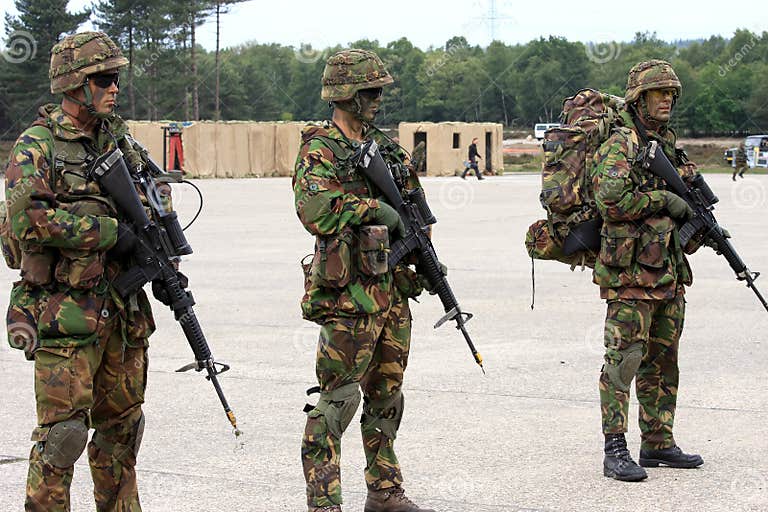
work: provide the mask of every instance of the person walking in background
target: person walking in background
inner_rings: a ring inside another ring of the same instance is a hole
[[[465,168],[461,176],[462,179],[466,179],[466,176],[470,169],[473,169],[479,181],[484,179],[482,175],[479,170],[478,165],[477,159],[481,159],[477,149],[477,143],[478,139],[474,137],[468,149],[468,161],[465,165]]]
[[[747,156],[744,142],[742,141],[739,146],[734,157],[735,161],[734,166],[734,171],[732,177],[733,181],[736,181],[736,177],[737,175],[742,178],[744,173],[748,168]]]

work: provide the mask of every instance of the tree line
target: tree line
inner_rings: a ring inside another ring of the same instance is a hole
[[[396,81],[386,91],[378,123],[391,126],[401,121],[497,121],[512,129],[529,130],[535,122],[557,122],[563,99],[586,86],[622,96],[629,67],[642,60],[660,58],[671,61],[684,86],[673,120],[678,129],[689,136],[705,136],[768,132],[768,31],[760,34],[738,29],[730,38],[714,36],[704,40],[666,42],[651,33],[637,33],[632,41],[595,44],[576,42],[553,36],[513,45],[496,40],[486,47],[470,45],[463,36],[453,37],[442,46],[419,49],[405,37],[385,44],[370,40],[352,41],[349,46],[377,51]],[[126,118],[156,120],[318,120],[328,116],[328,106],[320,100],[320,80],[326,58],[342,47],[316,48],[308,44],[293,46],[255,42],[220,50],[218,34],[226,19],[221,17],[236,0],[99,0],[90,9],[72,14],[66,12],[67,0],[15,0],[18,16],[6,16],[6,48],[0,60],[0,138],[14,138],[34,117],[38,105],[55,99],[49,94],[47,73],[50,47],[58,40],[89,20],[116,40],[132,63],[121,75],[120,113]],[[197,42],[197,29],[210,18],[217,21],[216,51],[206,51]]]

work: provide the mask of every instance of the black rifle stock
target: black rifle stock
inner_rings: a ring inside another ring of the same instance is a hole
[[[386,200],[399,214],[405,226],[406,235],[391,244],[388,263],[390,270],[406,256],[414,251],[417,255],[419,272],[427,278],[432,287],[432,291],[439,296],[446,313],[433,327],[437,328],[448,321],[456,321],[456,328],[460,330],[476,362],[484,372],[482,356],[477,351],[464,325],[473,317],[472,313],[462,311],[454,294],[441,268],[436,252],[428,234],[429,226],[436,222],[426,202],[423,190],[419,189],[409,192],[405,200],[397,187],[386,163],[378,150],[376,141],[371,141],[362,146],[358,165],[358,169],[382,194]]]
[[[768,304],[754,283],[761,273],[749,270],[725,234],[722,227],[718,223],[713,214],[714,205],[719,201],[700,174],[695,177],[691,186],[685,183],[661,147],[656,141],[650,141],[643,156],[643,166],[653,174],[663,179],[673,192],[685,200],[693,210],[695,215],[679,228],[681,246],[685,246],[691,238],[699,233],[703,234],[705,241],[716,247],[717,252],[722,254],[736,275],[737,279],[745,281],[747,286],[753,291],[764,308],[768,311]]]
[[[117,149],[96,163],[91,173],[102,190],[112,198],[120,211],[133,225],[137,239],[133,253],[135,265],[115,279],[113,286],[121,296],[127,297],[137,292],[146,284],[152,282],[157,283],[164,292],[164,301],[173,311],[195,356],[195,362],[181,368],[177,371],[195,370],[208,372],[206,378],[211,381],[236,435],[240,435],[234,415],[222,391],[217,375],[228,370],[229,366],[219,362],[215,362],[193,307],[195,302],[191,293],[185,289],[176,266],[180,256],[192,252],[180,226],[175,212],[166,212],[160,200],[155,181],[155,177],[144,169],[137,169],[131,177],[121,151]],[[135,181],[140,185],[149,202],[153,217],[148,216],[135,188]]]

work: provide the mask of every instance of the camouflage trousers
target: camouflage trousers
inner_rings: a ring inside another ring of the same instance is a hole
[[[97,341],[92,345],[64,348],[39,348],[35,354],[35,389],[39,427],[33,432],[32,441],[37,441],[31,451],[27,484],[25,510],[37,512],[62,512],[70,510],[70,486],[75,466],[61,468],[45,463],[42,455],[48,434],[53,425],[70,419],[81,419],[96,430],[87,448],[97,512],[141,512],[135,472],[137,442],[143,431],[142,405],[146,383],[147,361],[145,340],[140,340],[135,348],[124,347],[120,320],[111,320],[101,323]]]
[[[609,365],[615,367],[636,350],[638,359],[642,355],[635,377],[635,387],[640,408],[639,417],[643,449],[661,449],[674,446],[673,428],[678,386],[678,348],[684,321],[685,300],[681,293],[672,299],[664,300],[633,300],[617,299],[608,301],[605,328],[605,361],[599,382],[603,433],[623,433],[627,431],[630,394],[628,385],[633,375],[627,375],[625,390],[610,376]]]
[[[371,401],[382,402],[400,392],[409,352],[411,328],[411,315],[407,298],[395,303],[386,313],[350,318],[338,318],[322,326],[317,349],[316,372],[320,390],[330,392],[350,383],[358,383],[364,396],[363,415],[385,415],[387,411],[371,408]],[[324,416],[314,409],[309,412],[302,443],[301,453],[307,493],[308,505],[321,507],[342,503],[340,471],[341,440],[329,431]],[[365,475],[367,486],[374,491],[402,485],[402,477],[398,461],[393,448],[394,439],[362,422],[361,429],[366,462]]]

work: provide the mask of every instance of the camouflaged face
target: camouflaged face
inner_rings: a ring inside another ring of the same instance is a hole
[[[675,88],[677,97],[681,96],[682,88],[681,84],[670,63],[662,60],[651,60],[636,64],[630,71],[627,84],[625,98],[626,103],[631,104],[638,100],[642,92],[654,89]]]
[[[382,87],[393,83],[393,79],[386,69],[382,61],[374,52],[358,49],[347,49],[339,52],[330,57],[327,62],[323,73],[321,97],[324,101],[341,101],[351,99],[357,91],[368,88]]]
[[[673,429],[678,385],[678,347],[683,325],[685,303],[683,294],[668,300],[609,300],[607,308],[604,336],[606,365],[619,365],[626,350],[638,344],[643,345],[643,359],[635,377],[635,385],[639,405],[639,419],[642,441],[641,449],[663,449],[674,445]],[[599,384],[603,433],[627,433],[630,393],[617,388],[605,369],[601,373]]]
[[[73,90],[83,85],[88,75],[119,68],[125,66],[129,63],[115,43],[104,32],[83,32],[68,36],[52,47],[49,74],[51,81],[51,93],[56,94]]]

